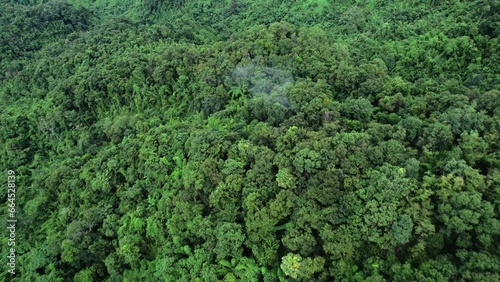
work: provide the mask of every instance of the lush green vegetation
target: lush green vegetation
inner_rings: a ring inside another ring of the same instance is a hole
[[[416,0],[318,0],[298,1],[202,0],[47,1],[21,0],[0,2],[0,127],[0,171],[15,170],[17,177],[16,276],[2,271],[1,281],[500,281],[500,173],[499,0]],[[6,231],[1,247],[3,258],[9,253]],[[0,214],[7,219],[7,205]],[[2,203],[7,202],[7,193],[2,193]]]

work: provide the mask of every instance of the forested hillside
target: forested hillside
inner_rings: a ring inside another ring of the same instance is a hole
[[[499,66],[500,0],[288,0],[108,0],[1,0],[0,5],[0,168],[2,175],[2,264],[1,281],[373,281],[500,281],[500,105]],[[15,246],[10,246],[8,224],[15,203]],[[15,199],[8,195],[7,178],[15,172]],[[7,263],[15,247],[15,275]]]

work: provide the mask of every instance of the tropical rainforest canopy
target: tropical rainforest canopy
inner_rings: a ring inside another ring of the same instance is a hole
[[[1,216],[5,228],[9,210],[7,199],[7,170],[16,171],[16,274],[7,273],[8,229],[2,231],[2,281],[473,281],[500,281],[500,109],[499,63],[500,2],[496,0],[304,0],[300,1],[266,0],[67,0],[1,0],[0,5],[0,152],[3,189]]]

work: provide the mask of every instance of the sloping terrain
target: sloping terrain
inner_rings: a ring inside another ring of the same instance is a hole
[[[16,274],[1,272],[1,281],[500,281],[499,219],[500,173],[499,1],[495,0],[468,1],[406,0],[336,1],[332,0],[284,1],[275,0],[185,1],[93,1],[74,0],[68,1],[2,1],[0,17],[0,167],[6,183],[9,169],[15,172]],[[2,194],[1,218],[9,218],[8,192]],[[7,230],[0,245],[5,262],[10,249]]]

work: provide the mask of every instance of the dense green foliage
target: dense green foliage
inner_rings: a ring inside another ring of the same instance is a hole
[[[1,281],[500,281],[500,173],[499,0],[415,0],[311,0],[303,1],[225,0],[25,1],[0,2],[0,127],[0,171],[15,170],[17,177],[17,275],[1,272]],[[6,257],[9,249],[6,239],[2,239],[2,257]],[[7,219],[7,208],[2,208],[1,217]]]

